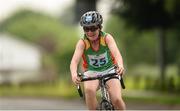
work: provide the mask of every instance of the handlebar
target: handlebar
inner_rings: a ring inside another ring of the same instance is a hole
[[[86,81],[99,79],[99,80],[107,77],[111,77],[118,74],[114,73],[109,73],[109,74],[101,76],[93,77],[86,78],[82,78],[81,81],[82,82]],[[124,81],[122,77],[123,76],[119,76],[119,78],[122,88],[125,89],[125,86]]]
[[[125,86],[124,81],[121,75],[120,78],[121,76],[120,81],[121,85],[124,90],[125,88]]]
[[[118,74],[114,73],[109,73],[105,75],[99,75],[95,77],[82,77],[81,82],[92,80],[100,79],[108,77],[111,77]]]
[[[80,85],[77,86],[78,92],[80,97],[83,97],[83,95]]]
[[[84,74],[78,73],[78,76],[81,77],[81,82],[92,80],[94,80],[99,79],[99,80],[107,77],[111,77],[115,75],[119,75],[117,73],[113,73],[101,74],[94,77],[86,77],[82,75]],[[119,76],[119,78],[122,88],[125,89],[125,86],[124,81],[122,77],[123,76]],[[79,95],[81,96],[79,97],[83,97],[83,95],[80,85],[77,86],[77,87]],[[117,66],[112,67],[115,68],[117,68]]]
[[[111,77],[118,74],[114,73],[110,73],[103,75],[99,75],[95,77],[83,77],[81,73],[79,73],[79,75],[81,78],[81,82],[92,80],[100,79],[99,80],[107,77]],[[122,77],[123,76],[119,76],[119,78],[122,88],[125,89],[125,86],[124,81]]]
[[[108,77],[111,77],[118,74],[114,73],[110,75],[101,76],[100,78],[100,76],[98,77],[84,78],[82,78],[81,82],[92,80],[100,79]],[[82,92],[80,84],[77,86],[78,92],[80,97],[83,97],[83,92]],[[122,88],[125,89],[125,86],[122,76],[119,77]]]

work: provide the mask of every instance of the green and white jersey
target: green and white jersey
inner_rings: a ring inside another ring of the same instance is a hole
[[[85,35],[83,39],[85,45],[85,49],[83,55],[83,66],[85,70],[99,71],[103,71],[113,66],[114,63],[115,65],[115,62],[114,58],[109,49],[105,41],[105,36],[106,38],[107,33],[103,32],[100,32],[100,36],[99,49],[97,51],[93,50],[93,49],[87,37]]]

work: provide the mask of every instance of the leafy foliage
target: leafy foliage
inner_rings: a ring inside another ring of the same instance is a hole
[[[73,32],[74,28],[69,26],[69,27],[61,23],[57,19],[41,13],[35,12],[28,10],[20,10],[20,11],[16,13],[9,18],[1,24],[1,31],[10,33],[11,34],[24,39],[27,40],[41,44],[42,41],[47,42],[49,42],[49,45],[57,45],[57,47],[59,47],[63,48],[68,45],[66,43],[61,41],[68,41],[72,40],[73,41],[76,39],[77,35],[75,31],[74,30]],[[73,36],[74,35],[76,37],[72,37],[70,38],[68,34],[69,32],[70,30]],[[43,43],[42,44],[43,46]],[[48,46],[48,43],[47,44]]]
[[[69,53],[73,52],[75,44],[78,38],[77,35],[77,29],[73,26],[67,25],[63,23],[56,18],[39,12],[34,12],[30,10],[20,10],[15,13],[3,22],[0,25],[0,31],[14,35],[29,42],[30,42],[34,43],[38,45],[45,51],[46,55],[51,56],[49,57],[45,56],[45,61],[46,61],[46,58],[50,58],[47,60],[50,62],[45,62],[45,63],[49,64],[47,63],[56,64],[52,66],[56,68],[59,72],[64,73],[61,71],[69,71],[69,64],[63,64],[65,63],[69,63],[71,56]],[[62,60],[65,59],[66,61]]]
[[[180,22],[178,18],[180,17],[180,15],[178,12],[180,3],[179,0],[116,0],[116,2],[120,4],[120,3],[124,5],[120,6],[116,9],[114,9],[114,12],[122,17],[126,20],[129,25],[134,26],[137,28],[142,29],[147,29],[157,27],[161,27],[165,28],[176,25],[177,22]]]
[[[177,63],[177,61],[179,54],[178,48],[179,46],[177,42],[179,42],[179,32],[178,32],[180,21],[180,14],[178,10],[180,10],[180,1],[178,0],[116,0],[115,5],[116,3],[117,7],[113,7],[112,12],[116,15],[123,21],[127,28],[128,25],[128,31],[129,29],[130,31],[129,27],[134,28],[135,31],[133,32],[136,37],[134,38],[135,40],[140,39],[137,37],[144,37],[135,34],[138,33],[144,33],[143,31],[147,30],[148,29],[149,31],[161,29],[159,31],[162,35],[158,37],[163,39],[160,40],[158,38],[157,40],[152,37],[156,36],[158,35],[154,35],[148,36],[150,35],[144,35],[145,38],[145,36],[150,37],[156,41],[159,41],[159,51],[158,51],[160,60],[162,60],[159,64],[163,63],[164,64],[173,63]],[[139,50],[143,49],[146,44],[139,46],[137,45]],[[128,36],[127,40],[129,41],[130,37]],[[148,41],[144,41],[145,44]],[[127,34],[126,32],[126,36],[129,32],[129,30]],[[135,52],[136,54],[135,50],[131,50]],[[145,52],[149,54],[149,53],[147,51]],[[143,55],[138,55],[141,56]]]
[[[155,38],[153,33],[150,31],[139,33],[135,30],[131,28],[126,27],[126,26],[122,19],[117,16],[113,15],[107,22],[106,31],[112,34],[116,41],[125,61],[128,66],[132,66],[132,65],[144,63],[151,64],[155,64],[156,60],[156,56],[155,56],[157,45],[157,38]]]

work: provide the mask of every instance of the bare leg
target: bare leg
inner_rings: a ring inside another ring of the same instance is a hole
[[[121,110],[125,110],[126,108],[125,104],[122,98],[121,91],[121,87],[120,83],[118,79],[112,79],[108,81],[107,80],[108,88],[108,89],[113,106],[114,104],[115,109]]]
[[[88,81],[84,82],[84,87],[85,95],[86,105],[87,105],[89,110],[96,110],[96,109],[98,105],[98,104],[96,96],[96,92],[98,88],[99,84],[98,80],[94,80],[92,81]]]

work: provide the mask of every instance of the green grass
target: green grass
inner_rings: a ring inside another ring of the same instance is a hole
[[[64,81],[60,81],[62,82],[58,82],[51,84],[46,84],[48,83],[43,84],[39,84],[35,85],[29,84],[22,86],[1,86],[0,89],[0,96],[16,96],[37,97],[56,98],[64,98],[66,99],[79,98],[79,96],[76,87],[71,84]],[[172,93],[149,91],[140,91],[128,89],[128,87],[127,86],[125,90],[123,90],[123,96],[125,101],[135,101],[152,103],[154,102],[164,104],[180,104],[180,95],[173,95]]]
[[[137,89],[144,90],[149,89],[156,90],[161,89],[160,80],[161,82],[159,70],[157,66],[153,66],[142,64],[144,65],[137,65],[130,70],[127,71],[124,77],[126,84],[126,86],[130,89]],[[169,65],[166,70],[165,77],[165,90],[173,90],[177,92],[180,90],[179,86],[180,84],[180,76],[178,74],[178,67],[175,65]],[[175,89],[172,89],[173,88]]]
[[[165,96],[161,97],[155,96],[150,98],[140,97],[133,97],[125,96],[124,99],[126,101],[132,101],[141,102],[152,103],[167,104],[169,105],[180,104],[180,98],[179,100],[180,96],[174,97]]]
[[[125,91],[124,89],[123,92],[123,97],[128,101],[137,101],[150,102],[154,102],[166,104],[180,104],[180,96],[178,90],[176,91],[178,92],[173,92],[173,90],[168,89],[165,91],[158,90],[158,87],[154,88],[158,82],[156,77],[150,76],[148,76],[149,77],[151,77],[150,82],[153,83],[153,88],[147,88],[147,79],[147,74],[143,75],[132,75],[135,73],[131,72],[131,74],[128,74],[124,76],[124,80],[126,87]],[[67,80],[63,79],[65,80],[60,80],[56,82],[52,83],[45,83],[29,84],[15,85],[5,86],[1,85],[0,88],[0,96],[20,96],[37,97],[41,97],[60,98],[70,99],[75,98],[79,98],[79,96],[76,88],[71,82],[67,82]],[[169,73],[173,72],[172,76],[177,71],[172,67],[171,66],[168,70]],[[176,88],[178,88],[179,80],[180,79],[175,78],[175,82]],[[141,69],[136,69],[139,70]]]
[[[0,96],[22,96],[39,97],[56,97],[71,98],[76,97],[77,94],[78,96],[76,89],[72,84],[68,84],[68,83],[64,81],[59,81],[61,82],[52,83],[48,84],[50,83],[44,83],[32,84],[28,84],[21,86],[17,86],[13,85],[9,86],[0,86]]]

